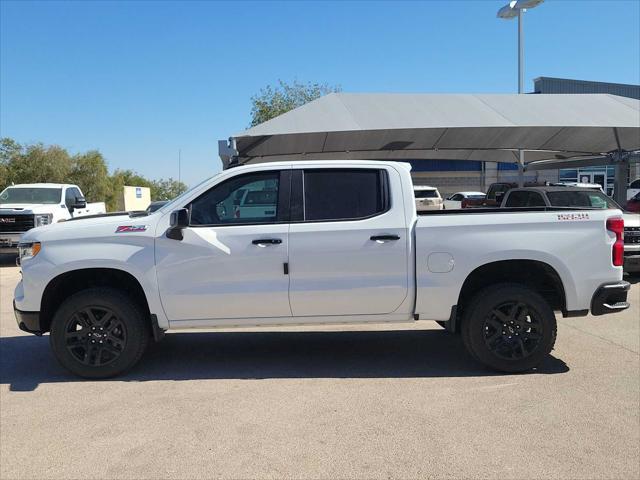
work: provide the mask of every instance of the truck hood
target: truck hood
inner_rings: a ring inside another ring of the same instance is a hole
[[[0,213],[7,214],[28,214],[51,213],[62,208],[66,208],[66,206],[58,204],[26,204],[0,203]]]
[[[25,233],[22,238],[22,242],[43,241],[58,241],[97,238],[106,238],[124,235],[128,236],[141,235],[153,235],[155,227],[160,215],[153,214],[146,216],[131,216],[127,212],[122,213],[91,216],[74,219],[32,229]]]

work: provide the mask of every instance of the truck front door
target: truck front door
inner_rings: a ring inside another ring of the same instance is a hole
[[[291,213],[292,220],[289,239],[290,283],[290,300],[293,316],[324,316],[388,314],[397,310],[408,294],[409,276],[408,259],[409,243],[401,194],[394,198],[396,204],[392,204],[391,187],[401,192],[400,177],[395,169],[379,168],[314,168],[294,171],[292,178]]]
[[[156,239],[156,261],[158,282],[163,306],[170,321],[291,316],[288,294],[289,280],[285,270],[288,259],[288,229],[290,170],[247,173],[233,177],[213,187],[190,204],[190,226],[183,230],[183,239],[180,241],[161,236]]]

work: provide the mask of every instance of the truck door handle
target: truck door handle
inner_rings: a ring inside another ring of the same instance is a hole
[[[271,238],[269,239],[257,239],[252,241],[252,244],[257,246],[264,247],[268,245],[274,245],[281,244],[283,240],[275,238]]]
[[[370,237],[370,240],[375,241],[381,243],[385,241],[395,241],[400,239],[400,235],[375,235]]]

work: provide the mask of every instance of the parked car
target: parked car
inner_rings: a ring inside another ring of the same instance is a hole
[[[628,187],[627,192],[627,200],[630,200],[637,196],[640,192],[640,178],[638,178],[631,182]]]
[[[451,195],[444,200],[443,209],[456,209],[467,208],[472,205],[476,205],[475,201],[480,201],[485,200],[486,194],[482,192],[477,192],[472,191],[468,192],[458,192]]]
[[[407,322],[429,319],[442,322],[450,332],[461,332],[464,345],[480,362],[508,373],[531,369],[545,359],[555,344],[557,311],[566,316],[600,315],[625,310],[629,283],[622,280],[622,214],[620,210],[562,208],[429,211],[417,214],[409,165],[383,161],[302,161],[247,165],[226,170],[186,192],[153,214],[122,214],[64,222],[26,232],[20,246],[21,279],[14,292],[15,315],[21,330],[39,335],[49,331],[53,354],[64,367],[81,377],[100,378],[120,374],[138,362],[152,337],[159,341],[166,329],[377,322]],[[237,216],[219,208],[243,190],[277,192],[274,215]],[[568,255],[579,245],[581,255]]]
[[[33,228],[63,221],[76,217],[103,213],[107,210],[103,202],[87,204],[80,188],[76,185],[64,184],[35,183],[9,186],[0,193],[0,253],[17,253],[21,236],[27,231]]]
[[[413,186],[416,207],[417,211],[435,210],[439,210],[443,209],[443,200],[437,188],[428,186]]]
[[[505,194],[510,190],[518,187],[518,184],[514,182],[498,182],[490,184],[484,199],[474,200],[470,199],[467,203],[467,207],[499,207]],[[534,182],[526,182],[524,186],[537,186],[541,184]]]
[[[599,189],[595,189],[579,187],[567,187],[550,186],[546,187],[534,187],[515,189],[510,190],[506,195],[502,204],[504,208],[527,207],[555,207],[578,208],[595,208],[617,210],[623,210],[618,204]],[[624,224],[624,270],[629,273],[640,273],[640,214],[624,212],[623,216]]]
[[[640,193],[638,193],[632,198],[627,202],[625,209],[630,212],[636,213],[640,213]]]

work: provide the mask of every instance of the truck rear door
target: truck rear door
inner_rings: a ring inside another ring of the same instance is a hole
[[[388,167],[374,168],[370,167],[338,168],[329,166],[298,169],[292,172],[291,221],[289,237],[290,286],[289,295],[293,316],[316,316],[376,314],[387,314],[395,311],[407,296],[409,285],[408,259],[409,245],[398,171]],[[391,196],[395,187],[398,196]]]

